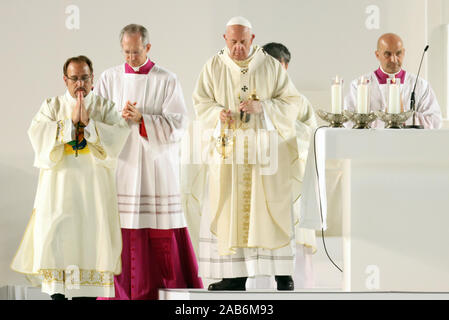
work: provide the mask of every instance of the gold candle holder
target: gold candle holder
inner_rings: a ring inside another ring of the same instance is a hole
[[[382,120],[385,124],[385,128],[392,129],[399,129],[404,128],[404,125],[407,120],[412,116],[413,112],[413,110],[409,110],[409,111],[397,113],[389,113],[381,111],[377,111],[375,112],[378,118]]]
[[[334,128],[344,128],[343,124],[349,120],[348,116],[344,114],[340,113],[331,113],[321,110],[317,110],[317,113],[320,118],[325,121],[329,123],[329,127]]]
[[[345,109],[344,114],[347,115],[350,120],[354,122],[353,130],[354,129],[370,129],[371,127],[371,123],[377,119],[377,115],[373,112],[369,113],[357,113],[346,110]]]

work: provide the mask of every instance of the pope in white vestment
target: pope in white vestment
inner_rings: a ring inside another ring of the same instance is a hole
[[[210,133],[205,149],[209,157],[209,171],[207,213],[202,215],[199,245],[200,275],[207,278],[218,279],[223,277],[223,281],[209,286],[209,290],[244,290],[246,278],[261,275],[277,275],[278,288],[293,290],[291,276],[294,271],[295,251],[293,203],[300,191],[301,181],[299,165],[298,156],[295,122],[301,113],[307,112],[308,100],[297,91],[281,64],[257,46],[252,46],[251,28],[246,19],[238,17],[230,20],[225,38],[228,45],[206,63],[199,77],[193,96],[194,108],[204,131]],[[229,125],[233,129],[229,144],[224,149],[215,141]],[[241,110],[244,105],[250,116],[248,123],[241,120]],[[256,154],[270,155],[268,163],[250,157]],[[287,286],[279,285],[279,277],[288,281]],[[222,122],[225,113],[233,122]],[[258,102],[254,103],[253,92],[258,96]],[[249,138],[246,143],[242,142],[245,136]]]
[[[121,273],[121,264],[120,257],[122,246],[119,217],[116,198],[114,171],[117,157],[123,146],[129,133],[127,123],[117,114],[113,103],[90,92],[92,74],[79,77],[84,86],[78,86],[79,80],[69,74],[65,76],[69,88],[64,95],[46,99],[32,121],[28,134],[35,153],[34,166],[40,169],[38,186],[30,221],[26,229],[25,234],[11,266],[13,270],[27,275],[34,285],[42,285],[42,291],[52,295],[57,294],[69,297],[81,297],[114,296],[114,288],[113,275]],[[83,102],[89,118],[87,126],[79,130],[79,135],[75,139],[75,128],[72,122],[72,112],[79,101],[74,97],[82,91],[85,95]],[[83,60],[74,59],[69,65],[69,71],[73,71],[70,67],[80,65],[89,70]]]
[[[387,111],[389,91],[387,81],[388,78],[396,78],[400,83],[402,111],[406,111],[410,110],[410,102],[413,89],[417,80],[415,92],[415,106],[417,122],[422,125],[427,129],[436,129],[440,128],[442,119],[440,107],[434,92],[428,81],[421,78],[417,79],[416,75],[402,69],[402,62],[405,52],[402,41],[398,35],[388,33],[381,36],[378,41],[378,46],[375,53],[380,65],[378,69],[362,76],[369,81],[369,109],[371,112],[376,111]],[[346,109],[354,112],[358,112],[357,101],[357,84],[359,79],[356,79],[351,82],[349,91],[345,98],[344,105]],[[380,119],[374,121],[370,126],[374,128],[384,128],[384,122]],[[412,124],[413,119],[411,117],[407,120],[406,125]],[[349,121],[346,125],[350,126]]]

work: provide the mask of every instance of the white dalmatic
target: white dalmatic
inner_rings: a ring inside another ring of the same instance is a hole
[[[68,297],[87,296],[113,297],[115,293],[113,276],[121,273],[121,257],[122,243],[116,196],[114,171],[117,158],[129,134],[129,129],[124,120],[115,112],[113,103],[90,92],[84,99],[86,109],[89,114],[89,123],[81,132],[82,137],[79,142],[82,147],[77,148],[74,140],[75,134],[71,116],[77,101],[67,90],[64,95],[46,99],[33,119],[28,132],[35,154],[34,166],[40,169],[39,181],[31,217],[19,248],[10,267],[14,270],[27,275],[32,284],[42,286],[42,291],[49,294],[60,293]]]
[[[176,75],[155,64],[148,74],[135,74],[125,73],[125,64],[108,69],[104,72],[94,90],[100,95],[116,102],[117,112],[121,112],[127,101],[136,102],[136,107],[142,115],[148,138],[142,137],[139,131],[139,124],[129,121],[131,133],[122,152],[119,157],[117,169],[117,187],[119,207],[122,228],[136,229],[143,228],[169,229],[187,227],[181,204],[179,176],[180,142],[187,125],[188,117],[181,87]]]

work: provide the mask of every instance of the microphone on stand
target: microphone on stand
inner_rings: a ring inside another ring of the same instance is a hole
[[[413,110],[413,116],[412,114],[413,124],[404,126],[404,128],[413,129],[423,129],[424,127],[425,126],[416,123],[416,119],[415,92],[416,87],[422,63],[424,56],[430,45],[426,45],[423,52],[419,67],[418,72],[413,89],[410,100],[410,110]]]

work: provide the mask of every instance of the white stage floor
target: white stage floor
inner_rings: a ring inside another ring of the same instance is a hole
[[[449,300],[449,292],[383,292],[377,291],[355,292],[346,292],[342,291],[342,275],[330,262],[326,256],[323,249],[321,240],[318,236],[317,241],[318,251],[313,255],[314,281],[314,287],[302,289],[300,287],[301,281],[295,278],[295,283],[298,287],[294,292],[283,292],[272,289],[248,288],[246,292],[219,291],[211,292],[204,289],[160,289],[160,300]],[[42,293],[39,288],[35,288],[24,285],[6,285],[0,288],[0,300],[48,300],[51,298],[46,294]],[[326,245],[331,255],[340,267],[342,264],[341,237],[326,237]],[[218,280],[203,279],[203,283],[205,288],[212,282]],[[273,284],[275,279],[270,279]]]
[[[332,289],[302,289],[289,292],[281,292],[276,290],[256,289],[235,292],[231,291],[219,291],[211,292],[204,289],[161,289],[159,292],[161,300],[260,300],[449,300],[449,292],[378,292],[374,291],[366,292],[344,292],[340,290]],[[50,300],[49,296],[41,292],[39,288],[6,286],[8,287],[0,287],[0,300]]]
[[[321,289],[313,290],[297,290],[290,292],[281,292],[274,290],[267,290],[255,289],[243,292],[243,291],[236,292],[230,291],[216,291],[212,293],[209,291],[201,289],[166,289],[159,291],[160,299],[163,300],[449,300],[449,292],[436,292],[432,293],[428,292],[345,292],[334,290],[325,290]]]

